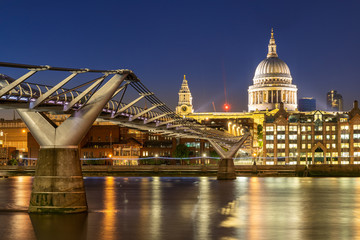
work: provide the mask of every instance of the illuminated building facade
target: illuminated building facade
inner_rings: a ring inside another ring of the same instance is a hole
[[[276,109],[279,104],[283,102],[286,109],[292,111],[296,110],[297,106],[297,86],[292,84],[292,77],[289,68],[286,63],[279,58],[277,52],[273,31],[272,29],[268,50],[267,58],[260,62],[256,69],[253,81],[253,85],[250,86],[248,90],[248,110],[251,111],[271,110]]]
[[[188,80],[187,82],[186,77],[184,74],[184,78],[182,83],[181,88],[178,94],[179,96],[178,106],[176,108],[176,113],[180,115],[187,115],[191,113],[193,113],[192,97],[188,84]]]
[[[332,90],[327,93],[327,110],[330,111],[343,111],[343,99],[341,94],[337,93],[337,91],[336,90]]]
[[[356,100],[353,109],[347,113],[339,113],[335,114],[321,111],[306,112],[294,112],[290,113],[285,110],[282,103],[278,112],[273,115],[266,116],[264,123],[263,146],[263,164],[319,164],[323,163],[334,164],[360,164],[360,111]]]

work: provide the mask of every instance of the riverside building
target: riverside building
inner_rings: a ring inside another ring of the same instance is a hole
[[[333,113],[321,111],[303,112],[289,112],[284,109],[284,105],[282,103],[278,112],[274,115],[266,116],[263,126],[264,131],[263,138],[263,156],[262,160],[263,164],[273,165],[296,164],[320,164],[324,163],[331,164],[360,164],[360,112],[357,101],[355,100],[353,108],[350,112],[338,113]]]

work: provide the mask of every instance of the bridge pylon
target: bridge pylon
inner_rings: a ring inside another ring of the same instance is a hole
[[[244,134],[244,135],[241,139],[241,140],[234,144],[226,151],[219,144],[213,140],[208,140],[214,149],[219,155],[221,157],[218,168],[217,179],[220,180],[232,180],[236,179],[235,165],[234,164],[233,158],[237,152],[245,142],[247,138],[250,134],[248,132]]]
[[[36,109],[17,109],[17,111],[40,146],[40,151],[35,173],[29,208],[29,213],[74,213],[85,212],[88,210],[79,154],[79,143],[91,127],[93,123],[121,84],[127,75],[122,73],[115,73],[111,79],[93,94],[86,104],[82,106],[79,110],[74,111],[59,127],[42,112],[37,112]]]

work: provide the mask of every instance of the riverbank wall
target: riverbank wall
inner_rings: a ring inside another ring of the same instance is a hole
[[[258,177],[275,176],[318,177],[360,177],[360,165],[339,165],[324,164],[320,165],[247,165],[239,165],[235,166],[237,176],[260,176]],[[127,166],[91,165],[93,166],[82,166],[83,176],[165,176],[216,176],[218,167],[213,165],[151,165]],[[34,176],[36,166],[0,166],[0,177],[23,176]]]

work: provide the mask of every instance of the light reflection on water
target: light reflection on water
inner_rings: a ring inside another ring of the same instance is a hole
[[[16,177],[0,180],[0,239],[106,239],[250,239],[356,239],[360,234],[360,178],[270,178],[242,177],[232,181],[218,181],[212,177],[186,178],[149,177],[131,177],[127,178],[111,177],[86,178],[85,183],[89,208],[89,214],[63,215],[30,215],[26,213],[31,191],[32,177]]]

